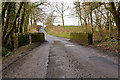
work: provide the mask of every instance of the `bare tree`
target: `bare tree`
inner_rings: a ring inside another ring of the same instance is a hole
[[[57,2],[55,5],[56,10],[54,10],[58,13],[58,17],[61,17],[63,25],[64,28],[64,17],[68,15],[65,15],[65,10],[66,12],[69,8],[70,10],[69,6],[65,6],[68,4],[63,2],[62,2],[58,4]]]
[[[48,14],[45,20],[45,24],[48,25],[53,25],[54,20],[56,17],[54,14],[54,12],[52,12]]]

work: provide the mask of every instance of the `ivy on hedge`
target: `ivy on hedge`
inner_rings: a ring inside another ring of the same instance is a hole
[[[90,33],[71,33],[70,36],[71,41],[74,41],[81,44],[86,44],[90,45],[93,44],[93,35]]]

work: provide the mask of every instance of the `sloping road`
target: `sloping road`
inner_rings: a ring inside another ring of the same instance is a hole
[[[40,46],[32,50],[27,56],[23,57],[23,58],[19,64],[15,65],[16,66],[2,77],[6,78],[117,78],[118,76],[118,58],[116,57],[93,48],[81,46],[74,43],[68,41],[68,39],[60,38],[49,35],[45,32],[43,28],[42,27],[40,31],[41,31],[45,33],[46,39],[49,42],[46,42]]]

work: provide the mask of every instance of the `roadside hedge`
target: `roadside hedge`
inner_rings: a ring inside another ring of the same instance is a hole
[[[18,47],[23,46],[29,44],[29,34],[22,34],[18,35]]]
[[[32,43],[37,42],[43,42],[45,39],[44,33],[33,33],[35,34],[31,34],[32,42]]]
[[[86,44],[90,45],[93,44],[93,34],[89,33],[71,33],[70,36],[71,41],[74,41],[81,44]]]
[[[16,48],[26,45],[30,43],[29,36],[29,34],[19,34],[19,35],[15,37],[15,42],[14,40],[15,46],[14,44],[15,48]],[[32,43],[38,42],[42,42],[46,40],[45,39],[44,33],[31,33],[31,37]]]

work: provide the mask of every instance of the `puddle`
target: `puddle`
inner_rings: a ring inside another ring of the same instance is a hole
[[[56,63],[60,62],[60,60],[56,60]]]
[[[72,45],[66,44],[68,45],[64,45],[70,47],[74,46],[76,45]]]
[[[58,78],[65,78],[65,76],[61,76]]]

